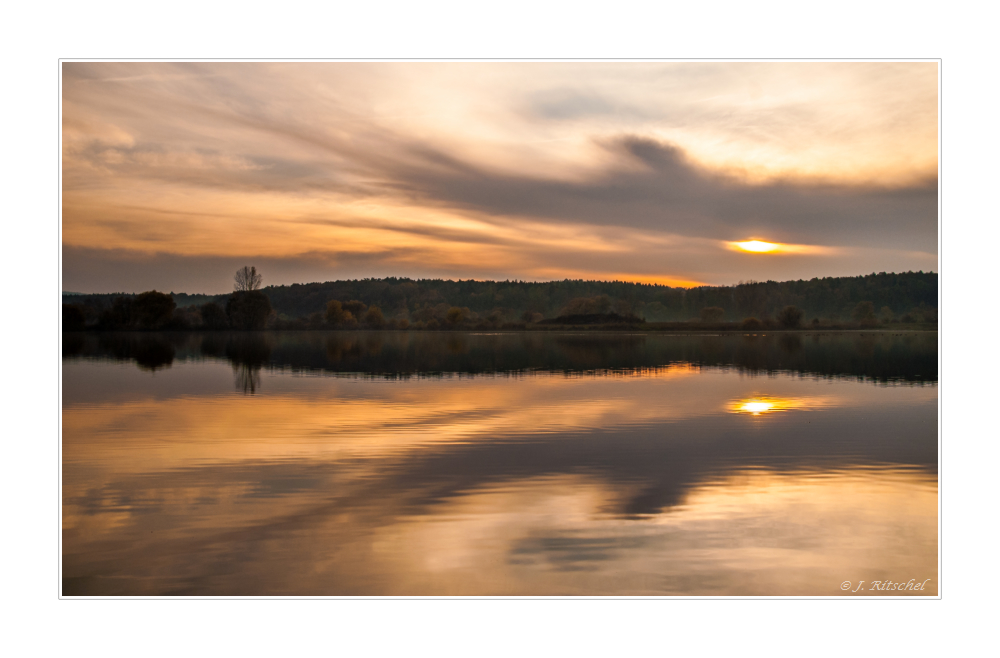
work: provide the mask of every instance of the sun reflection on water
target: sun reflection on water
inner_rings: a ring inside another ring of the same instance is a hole
[[[730,410],[734,412],[748,414],[756,416],[769,413],[794,409],[801,409],[814,405],[807,404],[806,400],[802,399],[784,398],[756,397],[752,398],[738,400],[730,404]]]

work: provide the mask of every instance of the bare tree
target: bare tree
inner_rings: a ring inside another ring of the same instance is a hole
[[[262,275],[257,273],[255,267],[245,266],[237,271],[234,277],[235,282],[234,287],[234,291],[241,292],[247,292],[259,289],[262,281]]]

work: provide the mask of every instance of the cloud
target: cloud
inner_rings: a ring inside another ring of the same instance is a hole
[[[438,275],[457,277],[613,276],[722,283],[750,277],[818,276],[898,269],[935,269],[937,248],[936,65],[681,64],[287,63],[68,63],[63,66],[63,241],[66,248],[91,250],[84,260],[111,276],[110,262],[98,267],[95,253],[155,254],[164,268],[167,254],[228,261],[270,257],[282,273],[318,273],[293,262],[319,263],[339,276]],[[739,255],[719,253],[718,244],[751,238],[839,250],[839,258],[738,261]],[[162,271],[163,278],[189,280],[187,273]],[[215,289],[214,277],[200,281],[199,289]],[[119,275],[100,284],[117,288]],[[351,262],[358,270],[328,265]]]
[[[428,200],[499,217],[512,216],[646,229],[729,240],[757,235],[782,241],[853,246],[881,244],[887,247],[936,252],[937,180],[900,188],[782,181],[758,184],[744,182],[730,175],[708,171],[693,164],[678,147],[637,136],[624,136],[607,143],[606,148],[643,167],[620,166],[583,181],[566,181],[491,173],[444,154],[424,153],[429,163],[436,166],[401,168],[392,173],[411,190],[419,190]]]

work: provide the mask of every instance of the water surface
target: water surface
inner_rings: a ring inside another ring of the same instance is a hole
[[[571,333],[291,332],[258,334],[64,334],[63,354],[63,594],[83,595],[840,595],[843,582],[926,581],[922,595],[937,595],[937,334],[791,334],[700,336]]]

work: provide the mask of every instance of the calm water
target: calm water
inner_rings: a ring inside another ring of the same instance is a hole
[[[937,595],[937,334],[694,336],[605,334],[304,332],[283,334],[63,335],[63,594],[85,595],[839,595],[846,580],[866,595],[873,581],[927,582],[920,595]]]

